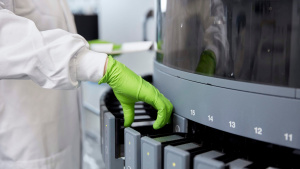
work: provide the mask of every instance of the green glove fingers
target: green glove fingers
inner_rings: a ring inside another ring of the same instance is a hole
[[[152,85],[146,81],[129,69],[123,64],[115,60],[109,55],[109,59],[105,76],[99,81],[99,84],[104,83],[108,83],[112,88],[117,98],[120,102],[123,108],[124,116],[124,126],[127,127],[131,125],[134,119],[134,103],[138,101],[143,101],[151,105],[158,110],[157,119],[153,125],[154,129],[158,129],[162,127],[170,121],[171,114],[173,109],[173,106],[168,99],[167,99]]]
[[[173,110],[173,106],[169,100],[164,97],[165,106],[166,104],[167,106],[167,119],[166,124],[171,123],[171,117]]]
[[[200,60],[196,69],[196,72],[202,74],[210,76],[213,76],[215,72],[216,64],[216,58],[214,52],[210,51],[211,50],[207,50],[203,52],[202,52]]]
[[[157,110],[158,110],[157,114],[157,118],[153,126],[154,129],[158,129],[161,128],[168,123],[173,109],[173,106],[170,101],[163,96],[154,86],[149,83],[143,80],[143,84],[139,94],[139,100],[145,101],[146,102],[150,104]]]
[[[158,129],[162,127],[171,121],[170,120],[170,119],[173,107],[169,100],[168,100],[161,94],[160,98],[159,96],[157,102],[155,104],[155,108],[156,106],[158,111],[157,116],[157,118],[153,126],[154,129]]]
[[[126,127],[130,127],[134,120],[134,115],[135,117],[134,110],[134,103],[130,104],[121,103],[123,109],[124,115],[124,126]]]
[[[133,99],[127,100],[125,95],[119,95],[119,94],[117,95],[115,94],[118,100],[123,100],[123,102],[120,102],[122,106],[124,115],[124,126],[126,127],[130,127],[130,126],[134,120],[135,115],[134,112],[134,107],[136,100]],[[118,93],[114,90],[113,88],[114,93]]]

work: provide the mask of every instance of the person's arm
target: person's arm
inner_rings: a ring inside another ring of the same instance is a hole
[[[76,34],[72,34],[60,29],[45,31],[40,32],[31,20],[17,16],[8,10],[2,9],[0,12],[0,79],[30,79],[43,88],[60,89],[74,89],[79,86],[80,81],[90,81],[97,82],[103,77],[105,64],[107,55],[91,51],[88,49],[89,45],[84,38]]]
[[[108,58],[107,58],[105,63],[103,75],[104,76],[107,70],[108,60]]]
[[[144,80],[122,64],[111,57],[107,60],[107,55],[93,52],[88,49],[88,44],[85,39],[78,35],[69,33],[59,29],[40,32],[32,21],[15,15],[11,12],[7,10],[0,10],[0,79],[30,79],[39,85],[44,88],[59,89],[73,89],[77,87],[81,81],[89,81],[109,84],[123,107],[125,121],[123,126],[127,127],[130,126],[134,118],[134,103],[138,101],[143,101],[150,104],[158,110],[158,114],[157,119],[153,126],[155,129],[159,129],[169,122],[173,107],[169,100],[164,97],[156,88]]]

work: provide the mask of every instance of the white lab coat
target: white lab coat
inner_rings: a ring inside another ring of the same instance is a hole
[[[107,55],[93,52],[88,49],[88,43],[80,35],[74,34],[76,30],[72,16],[67,7],[65,0],[0,0],[0,169],[77,169],[81,168],[81,134],[80,111],[81,107],[80,94],[79,90],[76,90],[81,81],[87,80],[96,82],[102,78],[104,65]],[[49,90],[51,89],[66,89],[64,90]]]

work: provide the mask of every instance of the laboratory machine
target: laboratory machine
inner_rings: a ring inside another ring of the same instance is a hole
[[[110,89],[101,99],[101,119],[102,153],[107,169],[117,169],[125,167],[127,169],[256,169],[287,168],[291,169],[300,168],[300,28],[300,0],[156,0],[155,16],[156,20],[156,42],[154,48],[156,52],[153,77],[149,76],[143,77],[156,87],[172,102],[174,109],[171,123],[159,130],[153,130],[152,125],[156,117],[156,110],[146,103],[140,102],[136,103],[135,108],[136,117],[131,127],[127,128],[122,127],[123,121],[122,107]]]

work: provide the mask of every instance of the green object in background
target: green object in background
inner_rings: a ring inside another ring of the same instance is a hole
[[[97,39],[96,40],[92,40],[88,41],[89,45],[94,44],[105,44],[112,43],[113,45],[113,50],[117,50],[121,49],[121,46],[123,46],[118,44],[114,44],[111,42]]]
[[[196,73],[199,73],[204,75],[213,76],[215,74],[216,62],[216,58],[214,52],[210,50],[205,50],[207,51],[202,52],[200,60],[198,65],[196,69]]]
[[[112,43],[112,42],[102,40],[96,39],[97,40],[92,40],[88,41],[89,45],[94,44],[109,44],[107,43],[112,44],[113,44],[113,51],[120,50],[122,46],[122,45]],[[113,54],[110,56],[115,57],[121,55],[119,54]]]
[[[115,95],[120,102],[123,108],[124,116],[124,126],[127,127],[131,126],[131,125],[134,120],[134,108],[135,102],[139,101],[143,101],[153,106],[158,111],[156,120],[152,127],[155,129],[160,129],[170,121],[171,114],[173,109],[173,106],[169,100],[162,94],[152,85],[148,82],[143,79],[128,68],[123,64],[117,61],[110,56],[108,61],[107,70],[104,77],[99,81],[99,84],[106,83],[110,85]]]
[[[163,41],[161,40],[160,39],[157,43],[157,47],[158,51],[156,53],[156,60],[161,63],[163,63],[164,53],[163,55],[162,49]]]
[[[157,43],[157,49],[162,50],[162,44],[163,44],[162,40],[159,40]]]

